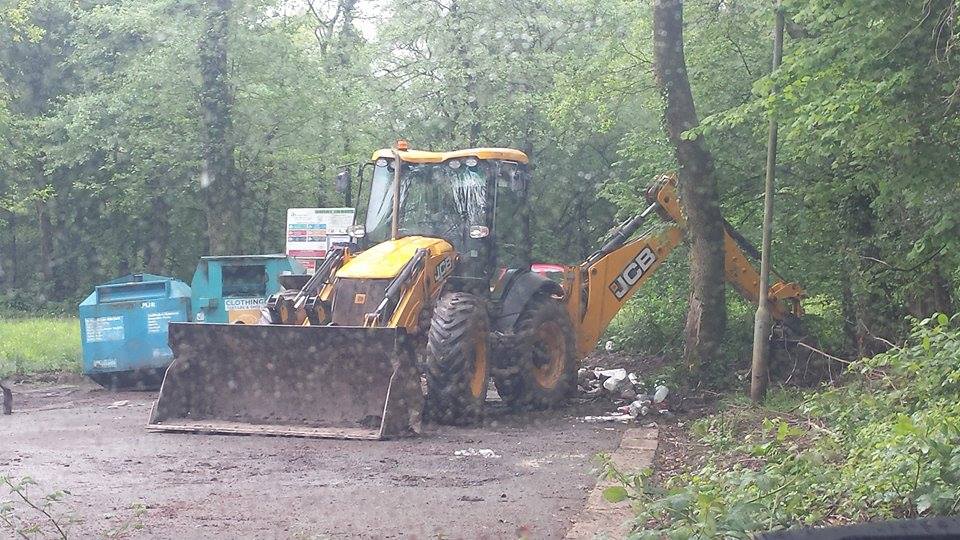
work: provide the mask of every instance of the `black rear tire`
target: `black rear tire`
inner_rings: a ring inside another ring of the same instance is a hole
[[[489,319],[485,303],[479,297],[467,293],[457,292],[444,294],[434,309],[428,336],[426,367],[427,389],[427,410],[431,418],[443,424],[463,425],[475,422],[482,416],[487,390],[489,374],[487,353],[488,349]]]
[[[577,363],[575,349],[576,345],[574,331],[568,315],[562,304],[550,295],[542,294],[530,300],[515,325],[515,334],[530,336],[525,341],[528,345],[527,350],[507,351],[514,365],[494,377],[497,390],[502,400],[514,409],[544,409],[560,405],[573,394],[576,388]]]

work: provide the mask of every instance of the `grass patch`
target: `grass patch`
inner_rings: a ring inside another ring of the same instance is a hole
[[[0,319],[0,376],[51,371],[81,372],[81,346],[79,322],[77,318],[63,317],[65,318],[44,318]]]

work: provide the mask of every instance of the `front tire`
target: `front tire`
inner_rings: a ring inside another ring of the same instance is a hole
[[[531,299],[515,325],[515,333],[524,337],[525,349],[508,352],[516,364],[504,374],[495,377],[496,388],[503,401],[513,408],[524,409],[543,409],[558,406],[571,396],[576,388],[576,375],[575,340],[573,328],[568,315],[562,304],[548,294],[542,294]]]
[[[432,417],[440,423],[460,425],[476,422],[482,415],[489,379],[487,338],[489,333],[489,319],[485,303],[475,295],[458,292],[443,295],[434,309],[428,334],[426,371],[427,385],[427,407]]]

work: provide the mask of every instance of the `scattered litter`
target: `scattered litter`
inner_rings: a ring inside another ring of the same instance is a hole
[[[461,457],[472,457],[495,458],[501,458],[502,456],[496,453],[491,449],[481,449],[467,448],[467,449],[455,451],[454,455]]]
[[[521,460],[520,465],[524,467],[535,468],[540,468],[545,465],[549,465],[554,463],[554,461],[549,459],[543,458],[539,458],[522,461]]]
[[[129,401],[127,400],[123,400],[119,401],[114,402],[110,405],[105,408],[109,409],[114,409],[128,405]]]
[[[480,502],[485,501],[483,497],[469,495],[466,495],[459,497],[458,501],[471,502]]]
[[[613,341],[609,340],[605,342],[604,348],[606,352],[613,352],[615,349],[615,345]]]
[[[628,405],[617,409],[622,412],[630,415],[634,418],[638,416],[646,416],[649,412],[649,407],[650,401],[646,396],[642,398],[634,401]]]
[[[585,422],[591,423],[608,422],[628,422],[633,420],[636,418],[628,414],[607,414],[609,415],[595,416],[586,416],[581,419]]]
[[[603,369],[598,367],[591,370],[582,368],[578,372],[578,388],[581,394],[595,399],[602,395],[609,398],[616,408],[616,412],[610,412],[600,416],[589,416],[581,419],[586,422],[626,422],[657,414],[667,417],[672,416],[667,406],[667,399],[670,391],[668,387],[659,383],[654,386],[647,386],[635,373],[629,372],[625,368]]]

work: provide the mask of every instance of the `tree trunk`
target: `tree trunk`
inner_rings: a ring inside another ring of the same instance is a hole
[[[936,313],[953,314],[954,307],[950,284],[939,264],[934,263],[928,272],[923,275],[919,282],[908,289],[906,306],[909,314],[918,318],[924,318]]]
[[[53,229],[50,218],[50,209],[48,203],[44,201],[36,201],[35,206],[35,210],[37,215],[40,240],[40,261],[41,277],[44,283],[43,288],[49,290],[52,283],[53,271],[53,252],[54,248],[53,235]]]
[[[691,244],[690,261],[691,295],[685,333],[684,362],[694,375],[703,382],[707,367],[718,362],[721,342],[726,327],[726,310],[724,294],[724,264],[722,219],[719,206],[719,193],[713,167],[713,160],[700,139],[684,140],[681,135],[699,124],[687,74],[683,45],[682,0],[655,0],[653,7],[654,53],[653,69],[656,83],[662,94],[665,103],[664,126],[670,141],[675,146],[678,165],[679,193],[685,209],[688,236]]]
[[[339,8],[342,14],[342,24],[339,36],[339,47],[337,52],[338,62],[338,67],[343,68],[349,66],[351,62],[352,53],[359,39],[357,34],[353,25],[358,0],[341,0]]]
[[[467,143],[468,147],[475,147],[479,145],[481,130],[479,106],[477,91],[477,80],[470,54],[467,48],[468,41],[464,39],[459,39],[456,44],[454,51],[459,63],[462,79],[461,83],[467,94],[464,105],[470,112],[466,127]],[[449,8],[449,16],[453,23],[453,29],[456,36],[468,36],[471,31],[469,23],[460,12],[460,4],[456,1],[452,1]]]
[[[268,239],[268,235],[271,194],[272,194],[271,183],[268,178],[263,196],[258,237],[258,253],[265,253]]]
[[[151,189],[154,197],[151,204],[151,222],[149,228],[149,236],[144,254],[145,262],[145,268],[148,273],[159,274],[165,273],[167,247],[170,234],[169,215],[170,208],[163,195],[162,190],[155,182]]]
[[[7,228],[10,232],[10,238],[3,251],[0,255],[0,294],[4,288],[12,290],[17,286],[17,239],[16,235],[17,229],[16,214],[9,211],[5,211],[6,215]]]
[[[845,351],[848,356],[852,356],[859,351],[859,344],[857,328],[856,305],[852,288],[852,276],[850,272],[841,272],[841,312],[843,320],[843,328],[846,341]]]
[[[232,0],[214,0],[205,17],[203,33],[199,41],[199,51],[201,78],[200,102],[202,114],[203,134],[201,185],[206,206],[207,230],[210,254],[217,255],[227,254],[239,250],[241,242],[241,211],[237,198],[242,190],[236,175],[235,146],[232,136],[232,104],[233,98],[228,77],[227,43],[229,32],[229,12],[232,6]]]

